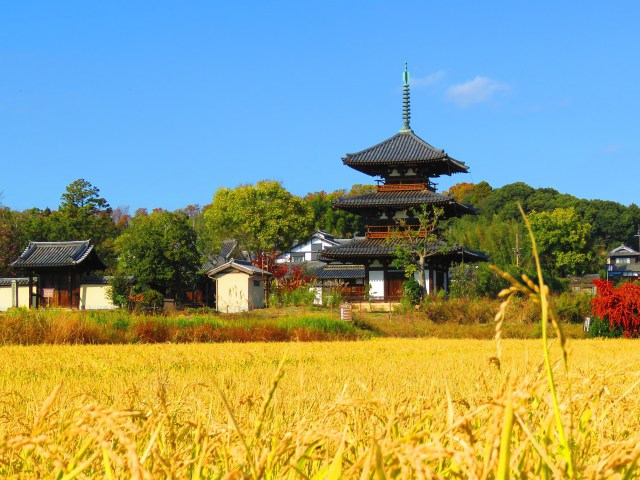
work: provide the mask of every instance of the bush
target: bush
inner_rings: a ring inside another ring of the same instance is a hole
[[[269,296],[269,305],[282,307],[287,306],[308,306],[312,305],[316,297],[316,291],[307,285],[303,285],[293,290],[287,291],[287,290],[273,294]]]
[[[497,275],[489,268],[489,264],[485,263],[480,263],[476,264],[460,264],[452,266],[450,270],[450,286],[449,293],[452,298],[459,298],[495,297],[501,290],[507,286],[507,282]]]
[[[555,310],[561,320],[573,323],[582,323],[591,312],[591,301],[592,297],[590,294],[582,293],[578,294],[574,293],[565,292],[556,297],[553,301]]]
[[[607,320],[602,320],[596,316],[592,316],[588,336],[591,338],[619,338],[623,336],[623,332],[621,327],[612,327]]]
[[[613,286],[612,281],[596,280],[594,282],[597,290],[597,295],[591,301],[593,315],[607,321],[612,327],[621,329],[625,337],[640,337],[640,284],[636,283],[623,283],[617,287]]]
[[[107,298],[115,305],[122,308],[129,307],[129,298],[132,292],[133,283],[132,278],[118,272],[109,279],[109,288],[106,293]]]
[[[134,310],[138,311],[142,310],[146,310],[161,311],[163,308],[164,299],[163,295],[159,292],[153,289],[149,289],[142,292],[140,295],[130,296],[134,306]]]
[[[406,302],[413,306],[420,304],[423,296],[423,289],[418,282],[414,277],[403,282],[402,287],[402,298],[403,302]]]
[[[332,288],[327,291],[323,290],[322,301],[324,306],[336,308],[345,300],[344,295],[343,297],[340,287]]]

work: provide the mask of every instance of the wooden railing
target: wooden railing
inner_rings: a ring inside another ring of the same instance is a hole
[[[383,225],[381,226],[366,226],[366,231],[365,236],[367,239],[406,238],[418,236],[419,238],[424,238],[428,232],[416,225],[407,225],[402,227],[395,225]]]
[[[423,190],[427,189],[427,183],[388,183],[386,184],[382,184],[377,186],[377,190],[380,192],[391,191],[414,191]]]

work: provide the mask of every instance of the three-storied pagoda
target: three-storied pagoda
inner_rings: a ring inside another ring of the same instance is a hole
[[[401,288],[405,277],[403,271],[392,265],[396,255],[398,244],[406,240],[402,234],[402,229],[417,229],[419,224],[418,213],[424,209],[431,210],[435,207],[441,207],[445,218],[475,213],[471,207],[459,203],[450,195],[437,193],[432,179],[445,175],[468,172],[468,168],[464,163],[449,156],[444,150],[436,149],[416,135],[410,127],[410,96],[408,71],[405,64],[403,94],[403,128],[394,136],[374,146],[356,153],[348,154],[342,159],[344,164],[361,172],[378,178],[376,191],[362,195],[340,198],[334,203],[333,208],[345,210],[365,216],[369,222],[365,237],[324,251],[323,259],[333,262],[360,264],[365,266],[365,280],[369,286],[369,297],[375,299],[392,299],[401,296]],[[448,270],[453,262],[474,262],[488,260],[485,254],[440,241],[429,247],[431,251],[425,266],[424,283],[427,293],[448,288]]]

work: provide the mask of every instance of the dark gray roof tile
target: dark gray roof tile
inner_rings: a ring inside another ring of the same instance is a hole
[[[402,165],[406,166],[419,165],[429,165],[432,171],[430,176],[449,175],[456,173],[465,173],[469,170],[465,163],[452,158],[442,150],[435,148],[410,131],[403,131],[374,146],[356,153],[347,154],[343,159],[343,163],[353,168],[370,174],[372,166]]]
[[[94,251],[94,247],[89,240],[82,241],[42,242],[30,241],[27,247],[17,260],[10,265],[17,268],[71,267],[82,264],[86,262],[86,266],[97,269],[102,269],[107,268]]]
[[[437,193],[427,189],[422,190],[396,191],[378,191],[361,195],[340,197],[333,205],[334,208],[347,210],[365,208],[393,208],[397,210],[404,210],[421,206],[422,205],[440,205],[445,206],[447,217],[451,216],[476,213],[473,208],[459,203],[450,195],[445,195]]]

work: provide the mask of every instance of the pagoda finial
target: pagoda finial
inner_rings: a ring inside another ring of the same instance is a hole
[[[403,73],[403,78],[404,82],[403,89],[403,127],[401,132],[411,132],[410,123],[410,98],[409,75],[407,62],[405,62],[405,69]]]

